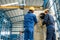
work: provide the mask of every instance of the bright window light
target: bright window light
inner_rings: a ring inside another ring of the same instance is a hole
[[[5,32],[6,35],[10,35],[10,32]]]
[[[7,23],[8,22],[7,19],[4,19],[4,22]]]
[[[8,31],[3,31],[2,30],[1,35],[5,36],[6,35],[10,35],[10,32]]]
[[[2,33],[1,31],[1,35],[6,36],[4,35],[6,34],[4,30]]]

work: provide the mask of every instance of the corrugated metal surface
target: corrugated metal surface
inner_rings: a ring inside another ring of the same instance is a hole
[[[9,17],[13,24],[12,30],[12,34],[19,34],[21,30],[22,32],[23,30],[23,21],[24,19],[23,10],[18,9],[14,9],[16,10],[6,11],[6,13]]]
[[[26,2],[26,5],[33,6],[33,5],[36,6],[42,6],[43,4],[43,0],[26,0],[25,4]]]
[[[6,11],[6,14],[10,17],[10,21],[11,20],[13,24],[12,31],[13,31],[12,34],[15,34],[13,33],[18,34],[19,34],[19,32],[23,30],[23,24],[22,26],[24,18],[23,14],[27,12],[26,11],[25,9],[24,11],[19,9],[14,9],[16,10],[12,10]],[[25,0],[26,5],[29,6],[42,6],[43,2],[43,0]],[[23,0],[0,0],[0,5],[2,5],[14,3],[18,2],[19,3],[20,2],[21,4]],[[15,29],[15,27],[16,27],[16,28]],[[15,31],[17,32],[14,32]]]
[[[7,11],[6,13],[10,18],[13,23],[16,22],[24,20],[23,11],[24,10],[17,9],[15,10]]]
[[[6,13],[9,17],[13,17],[11,19],[12,22],[20,21],[21,19],[19,15],[22,15],[23,14],[22,11],[23,10],[17,9],[13,10],[11,10],[6,12]],[[43,0],[25,0],[26,5],[28,5],[32,6],[33,5],[38,6],[42,6],[43,2]],[[20,1],[20,3],[24,0],[0,0],[0,3],[1,5],[6,4],[18,2],[19,3]],[[15,17],[16,16],[18,17]],[[22,17],[23,19],[23,16]]]
[[[18,2],[18,0],[0,0],[0,5],[11,3]]]

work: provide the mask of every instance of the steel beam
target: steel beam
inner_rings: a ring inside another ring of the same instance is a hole
[[[31,6],[0,6],[0,9],[19,9],[20,8],[29,9],[29,7],[33,7]],[[36,8],[34,9],[39,9],[40,10],[44,8],[40,6],[33,6],[34,7]]]

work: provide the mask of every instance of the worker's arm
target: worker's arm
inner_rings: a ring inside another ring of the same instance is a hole
[[[34,20],[35,24],[34,25],[38,24],[37,23],[37,19],[35,15],[34,16]]]
[[[48,22],[48,13],[47,16],[46,14],[42,23],[42,25],[49,23]]]

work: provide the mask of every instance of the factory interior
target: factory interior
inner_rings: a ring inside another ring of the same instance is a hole
[[[60,40],[60,0],[0,0],[0,40],[24,40],[24,24],[23,25],[24,21],[24,15],[28,12],[29,8],[30,7],[34,7],[35,9],[34,13],[36,16],[39,21],[39,18],[38,18],[40,13],[41,13],[47,8],[48,8],[50,13],[53,17],[55,21],[55,30],[56,36],[56,40]],[[41,28],[39,25],[41,25],[41,20],[39,24],[39,22],[38,23],[34,28],[34,40],[46,40],[46,27]],[[23,30],[23,33],[20,32],[22,32]]]

